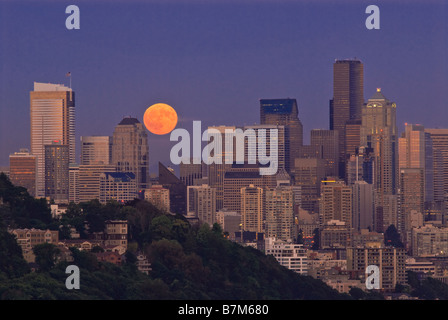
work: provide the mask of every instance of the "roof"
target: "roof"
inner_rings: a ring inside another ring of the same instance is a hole
[[[126,117],[124,118],[123,118],[119,124],[120,125],[133,125],[139,123],[140,123],[138,119],[130,117]]]
[[[114,179],[114,180],[118,180],[117,179],[123,182],[128,182],[134,179],[135,179],[135,174],[131,172],[104,172],[104,174],[106,177],[107,180],[110,177]]]
[[[377,88],[377,91],[375,93],[369,100],[386,100],[386,101],[388,100],[382,93],[380,88]]]
[[[261,107],[264,113],[277,114],[289,114],[293,112],[293,108],[297,105],[296,99],[291,99],[287,98],[289,99],[261,99],[260,101]]]

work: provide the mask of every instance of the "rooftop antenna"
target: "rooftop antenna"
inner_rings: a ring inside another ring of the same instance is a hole
[[[69,77],[69,88],[71,89],[72,88],[72,84],[71,80],[72,80],[71,76],[71,72],[67,72],[69,73],[66,73],[66,77]]]

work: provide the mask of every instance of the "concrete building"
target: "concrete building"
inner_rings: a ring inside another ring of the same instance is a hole
[[[115,165],[107,165],[99,164],[97,165],[79,165],[78,182],[78,196],[79,202],[85,202],[96,199],[100,200],[100,177],[102,173],[109,172],[115,172]]]
[[[228,233],[231,240],[235,240],[235,232],[237,232],[241,231],[241,214],[238,213],[234,211],[230,211],[225,208],[221,208],[223,209],[218,210],[216,214],[217,223],[220,224],[222,229],[224,233]]]

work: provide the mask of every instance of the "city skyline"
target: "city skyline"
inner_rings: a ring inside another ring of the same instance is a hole
[[[68,31],[62,24],[66,17],[63,6],[47,0],[37,4],[0,2],[4,33],[1,58],[0,166],[8,166],[8,156],[24,148],[29,148],[29,117],[24,116],[29,110],[29,92],[34,81],[59,83],[68,86],[67,71],[72,73],[72,88],[77,93],[76,112],[76,145],[79,146],[80,136],[111,135],[115,126],[124,116],[131,115],[142,121],[144,110],[155,102],[165,102],[172,105],[179,114],[179,127],[190,128],[192,120],[200,120],[209,125],[258,125],[259,99],[293,98],[297,100],[300,119],[304,127],[304,144],[309,144],[310,130],[318,128],[329,129],[328,102],[332,97],[332,65],[335,59],[358,58],[364,63],[364,97],[369,98],[379,86],[386,96],[397,103],[397,125],[402,133],[405,122],[422,124],[427,128],[445,127],[443,89],[447,83],[445,50],[447,46],[444,13],[446,6],[443,1],[423,2],[415,1],[405,7],[401,1],[378,2],[381,12],[381,30],[367,30],[364,25],[367,16],[364,12],[367,2],[345,1],[337,5],[329,3],[312,4],[308,1],[264,2],[260,4],[233,2],[227,5],[221,2],[185,4],[175,2],[169,4],[132,2],[127,6],[118,1],[109,6],[99,2],[91,4],[79,2],[82,24],[81,30]],[[150,172],[155,174],[158,160],[169,166],[169,135],[158,137],[148,132]],[[148,41],[136,36],[138,30],[148,30]],[[46,46],[41,46],[42,35],[47,41]],[[382,54],[373,53],[372,48],[379,48]],[[21,19],[11,19],[20,12]],[[421,112],[431,107],[434,112]],[[80,150],[77,146],[77,163]],[[40,27],[31,30],[34,24]],[[126,14],[120,14],[125,7]]]

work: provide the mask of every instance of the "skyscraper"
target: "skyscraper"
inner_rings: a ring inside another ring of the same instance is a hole
[[[194,214],[194,216],[198,218],[201,223],[206,223],[211,227],[216,221],[216,188],[213,188],[206,184],[199,186],[188,186],[187,189],[187,203],[189,214]]]
[[[107,165],[111,163],[112,157],[112,138],[108,136],[81,136],[81,160],[80,164],[83,165],[99,164],[103,164]]]
[[[20,149],[20,151],[10,155],[9,157],[10,165],[10,174],[9,178],[14,185],[19,186],[26,188],[28,192],[31,196],[35,196],[36,182],[36,156],[30,154],[28,149]]]
[[[165,188],[169,189],[170,205],[170,212],[174,214],[178,214],[187,215],[187,188],[185,184],[174,174],[174,172],[159,162],[159,174],[158,183]]]
[[[320,208],[319,210],[320,222],[322,226],[333,220],[338,220],[344,222],[350,228],[352,224],[352,189],[341,180],[326,180],[322,181],[321,190],[321,196],[319,202]]]
[[[279,240],[290,242],[292,242],[297,236],[294,231],[294,190],[292,186],[280,186],[272,189],[266,189],[265,194],[265,214],[266,220],[265,225],[266,237],[273,237]]]
[[[261,233],[264,232],[264,192],[263,188],[257,187],[253,185],[246,186],[248,187],[241,188],[241,210],[242,230]]]
[[[373,173],[373,182],[377,198],[376,201],[376,219],[382,219],[382,210],[385,195],[392,195],[396,194],[398,186],[398,132],[396,124],[396,104],[390,101],[382,94],[381,89],[378,88],[376,93],[369,99],[362,109],[362,124],[360,132],[360,141],[361,145],[373,149],[374,164]],[[376,221],[377,227],[384,224],[380,221]],[[378,232],[383,232],[386,230],[375,230]]]
[[[444,201],[445,196],[448,192],[448,129],[432,128],[426,128],[425,132],[429,133],[432,141],[433,146],[434,176],[434,197],[436,201]]]
[[[430,202],[434,201],[434,188],[433,159],[432,140],[429,133],[425,132],[424,126],[416,124],[405,124],[405,130],[399,140],[399,169],[410,168],[420,168],[424,170],[425,201]]]
[[[325,162],[325,176],[333,176],[331,177],[339,176],[339,140],[338,131],[333,130],[317,129],[313,129],[311,132],[311,146],[319,147],[319,153],[321,157]]]
[[[298,116],[299,113],[296,99],[291,99],[260,99],[260,124],[264,125],[265,124],[280,126],[285,126],[285,168],[289,173],[294,164],[296,158],[300,157],[300,149],[303,144],[303,126]]]
[[[347,59],[343,60],[336,60],[333,66],[333,98],[330,102],[330,130],[337,130],[339,133],[339,158],[340,164],[339,176],[345,179],[345,161],[347,152],[346,145],[346,126],[349,120],[361,120],[361,110],[364,103],[363,70],[363,65],[361,61],[357,59]]]
[[[55,203],[67,203],[69,199],[69,145],[63,145],[61,141],[56,140],[50,145],[45,145],[45,196],[55,201]]]
[[[37,157],[36,180],[36,196],[41,197],[45,196],[45,145],[49,145],[55,140],[61,141],[62,145],[67,145],[69,150],[69,163],[75,163],[75,95],[72,89],[59,84],[41,83],[34,82],[34,91],[30,91],[30,122],[31,132],[30,136],[31,146],[31,153]]]
[[[400,177],[399,200],[398,225],[397,228],[404,242],[409,242],[411,229],[412,229],[411,218],[413,211],[417,214],[424,215],[424,168],[400,168]]]
[[[149,187],[149,151],[146,131],[141,123],[135,118],[129,117],[125,117],[114,129],[112,143],[112,162],[116,167],[118,172],[131,172],[135,174],[137,189],[137,191],[141,191]]]

